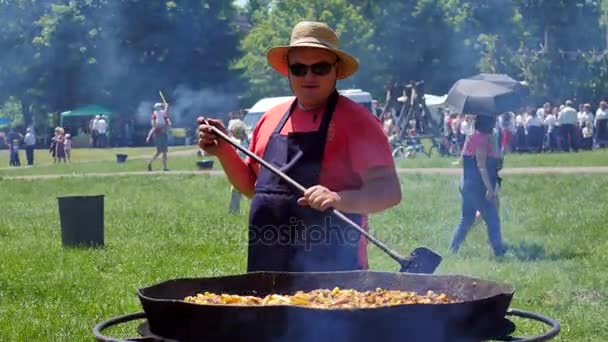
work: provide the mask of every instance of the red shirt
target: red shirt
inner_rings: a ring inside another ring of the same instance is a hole
[[[382,127],[381,121],[362,106],[341,95],[338,101],[329,126],[325,149],[321,164],[319,184],[337,192],[348,189],[359,189],[362,185],[362,179],[369,170],[376,167],[395,167],[387,137]],[[253,132],[249,150],[262,158],[269,138],[293,101],[288,101],[271,109],[263,115]],[[296,106],[279,134],[286,135],[291,132],[308,132],[318,130],[322,120],[324,110],[319,110],[316,118],[309,112],[303,111]],[[367,239],[362,236],[359,253],[359,261],[364,268],[368,268],[367,253]],[[260,165],[247,156],[246,161],[257,177]],[[368,229],[368,217],[363,214],[361,227]]]
[[[362,106],[340,95],[329,126],[327,140],[323,157],[321,162],[320,179],[319,183],[333,191],[340,191],[348,189],[356,189],[362,187],[362,177],[373,167],[395,167],[387,137],[383,130],[381,121]],[[263,115],[253,132],[250,146],[250,150],[259,156],[263,157],[266,146],[272,133],[293,101],[288,101],[271,109]],[[322,122],[323,110],[319,110],[316,120],[312,114],[296,107],[280,132],[283,136],[291,132],[308,132],[317,130]],[[246,162],[258,176],[260,165],[247,156]]]
[[[472,135],[467,138],[464,144],[462,154],[464,156],[475,156],[477,150],[483,147],[486,151],[488,156],[492,157],[496,157],[496,154],[490,141],[490,135],[486,133],[482,133],[476,130]]]

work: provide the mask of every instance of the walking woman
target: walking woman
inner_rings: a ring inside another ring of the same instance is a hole
[[[479,211],[487,226],[489,242],[496,256],[502,256],[506,251],[506,247],[502,242],[500,219],[498,214],[497,205],[498,155],[491,144],[491,136],[495,123],[495,118],[490,116],[477,115],[474,126],[475,130],[473,134],[469,136],[464,145],[462,155],[463,175],[460,182],[461,203],[461,215],[459,224],[455,231],[450,248],[451,253],[456,253],[475,221],[477,211]]]

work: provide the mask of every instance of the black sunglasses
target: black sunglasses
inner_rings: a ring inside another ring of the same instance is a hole
[[[330,73],[333,67],[336,63],[321,62],[309,65],[298,63],[293,64],[289,65],[290,73],[294,76],[301,77],[305,76],[308,72],[309,69],[314,74],[320,76],[324,76]]]

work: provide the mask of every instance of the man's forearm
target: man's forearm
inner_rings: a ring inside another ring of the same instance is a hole
[[[394,206],[400,203],[402,196],[400,185],[398,179],[380,179],[371,181],[358,190],[349,190],[338,192],[338,194],[341,198],[337,209],[343,212],[361,214],[369,214],[382,211]]]
[[[234,149],[227,146],[226,150],[219,154],[218,158],[228,179],[237,190],[249,198],[253,197],[256,179],[255,175],[246,163],[242,160]]]

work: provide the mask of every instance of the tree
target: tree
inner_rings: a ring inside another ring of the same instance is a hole
[[[235,8],[228,2],[220,0],[143,1],[139,0],[86,0],[80,1],[58,0],[17,0],[13,1],[0,1],[0,14],[4,20],[0,33],[0,44],[5,52],[0,57],[0,102],[13,95],[21,101],[26,123],[32,121],[32,113],[55,113],[89,103],[104,103],[122,113],[132,113],[142,100],[156,97],[160,88],[169,96],[171,91],[179,86],[192,88],[237,89],[239,85],[233,72],[229,70],[229,63],[237,57],[238,34],[234,24]]]
[[[276,72],[266,63],[266,50],[272,46],[288,44],[292,28],[298,22],[304,20],[312,20],[325,22],[337,31],[341,41],[341,48],[359,58],[360,62],[360,70],[348,80],[340,81],[339,88],[356,87],[374,88],[378,86],[375,76],[379,64],[376,51],[371,41],[374,31],[372,25],[361,14],[358,7],[351,5],[347,0],[316,0],[310,1],[287,0],[270,2],[268,10],[259,10],[252,14],[254,29],[242,40],[240,46],[243,56],[234,63],[233,67],[241,72],[244,80],[248,86],[248,90],[245,96],[245,101],[249,104],[262,97],[286,95],[289,91],[288,81]]]
[[[5,104],[19,102],[22,111],[23,123],[29,125],[34,121],[34,113],[39,113],[36,108],[39,101],[41,93],[36,87],[37,82],[40,78],[39,70],[40,62],[36,54],[36,50],[32,43],[35,34],[31,29],[31,23],[37,20],[47,8],[42,0],[17,0],[13,1],[0,1],[0,13],[2,13],[3,24],[0,28],[0,46],[3,52],[0,56],[0,102]]]

